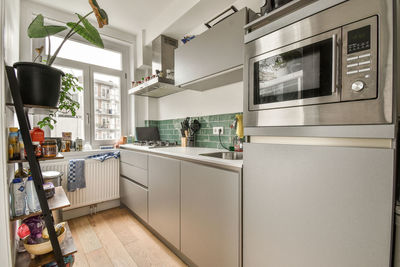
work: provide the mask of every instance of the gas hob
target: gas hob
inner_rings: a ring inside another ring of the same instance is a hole
[[[135,146],[145,147],[150,148],[157,148],[168,147],[172,147],[177,146],[177,142],[175,141],[161,141],[157,140],[159,141],[136,141],[132,144]]]

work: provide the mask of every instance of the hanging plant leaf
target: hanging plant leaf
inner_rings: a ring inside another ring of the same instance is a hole
[[[108,25],[108,16],[106,12],[102,9],[101,9],[96,0],[89,0],[89,2],[93,10],[98,22],[99,28],[101,28],[105,25]]]
[[[28,36],[31,38],[42,38],[56,34],[68,28],[64,26],[49,25],[47,26],[44,25],[44,19],[43,15],[40,14],[36,16],[36,17],[31,23],[28,28]]]
[[[104,45],[99,33],[95,27],[91,25],[91,23],[85,18],[84,18],[78,14],[77,15],[82,22],[83,26],[79,24],[70,22],[67,23],[67,26],[74,30],[74,32],[75,32],[91,43],[101,48],[104,48]]]
[[[84,19],[78,14],[79,19],[82,19],[82,22],[87,31],[88,31],[93,38],[94,38],[95,42],[94,44],[99,47],[104,48],[104,45],[99,33],[97,29],[85,18]]]

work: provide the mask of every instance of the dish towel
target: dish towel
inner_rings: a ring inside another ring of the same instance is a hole
[[[84,188],[86,187],[85,174],[85,160],[83,159],[72,159],[74,160],[69,160],[69,166],[68,177],[67,186],[68,192],[72,192],[76,191],[76,189]]]
[[[89,159],[95,159],[100,161],[103,162],[108,159],[112,158],[116,158],[116,159],[120,157],[120,151],[116,151],[114,152],[103,153],[101,154],[93,155],[86,157]]]

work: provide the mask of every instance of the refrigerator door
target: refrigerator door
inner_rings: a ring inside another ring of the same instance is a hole
[[[394,160],[394,149],[388,149],[264,144],[245,144],[244,151],[243,200],[243,267],[263,267],[348,267],[361,266],[365,267],[390,266],[391,254],[391,245],[394,180],[393,176]]]

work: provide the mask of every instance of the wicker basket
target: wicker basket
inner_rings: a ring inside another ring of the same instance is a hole
[[[41,255],[46,254],[52,251],[53,249],[50,240],[47,241],[42,243],[36,244],[30,244],[24,243],[24,246],[29,253],[33,255]],[[61,234],[57,237],[60,244],[64,239],[66,234],[66,230],[64,226],[61,230]]]

